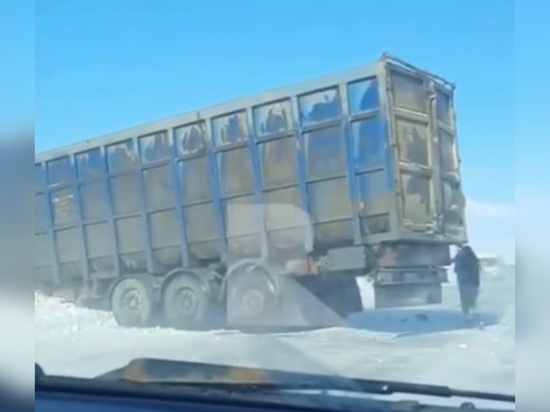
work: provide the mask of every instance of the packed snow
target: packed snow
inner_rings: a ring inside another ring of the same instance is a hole
[[[299,333],[261,335],[246,334],[233,331],[189,332],[166,329],[127,329],[118,327],[110,314],[75,307],[56,299],[35,295],[35,325],[36,359],[49,374],[91,377],[124,365],[135,357],[152,357],[328,373],[336,373],[350,376],[400,380],[449,385],[453,387],[515,393],[515,280],[510,276],[503,280],[483,283],[479,307],[484,328],[479,329],[466,326],[459,310],[456,288],[452,283],[445,286],[445,304],[437,307],[375,311],[371,309],[351,317],[349,328],[337,328]],[[365,306],[369,307],[373,296],[368,284],[361,284]]]

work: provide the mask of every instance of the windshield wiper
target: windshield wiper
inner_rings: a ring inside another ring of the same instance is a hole
[[[395,381],[381,381],[366,379],[350,379],[354,386],[333,382],[326,384],[318,384],[313,382],[293,383],[237,383],[193,382],[153,381],[152,383],[167,385],[179,385],[199,387],[204,389],[223,390],[229,390],[237,392],[252,392],[256,394],[260,392],[285,391],[337,391],[380,395],[409,394],[449,398],[456,397],[514,403],[516,396],[496,393],[453,389],[447,386],[420,384]]]
[[[336,391],[379,395],[408,394],[449,398],[457,397],[473,399],[515,403],[515,395],[456,389],[445,386],[394,381],[354,378],[287,371],[240,367],[203,363],[154,359],[135,359],[126,366],[99,376],[95,379],[105,381],[127,381],[152,384],[187,387],[238,392],[257,392],[310,391]]]

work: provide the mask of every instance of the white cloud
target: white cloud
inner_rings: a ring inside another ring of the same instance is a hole
[[[491,202],[468,198],[466,212],[466,221],[469,241],[478,253],[499,254],[509,261],[515,261],[515,217],[516,215],[515,204]]]
[[[511,218],[515,217],[515,204],[498,203],[482,201],[480,201],[471,198],[467,200],[467,213],[473,217],[486,218]]]

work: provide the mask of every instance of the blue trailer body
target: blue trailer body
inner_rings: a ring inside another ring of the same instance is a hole
[[[384,58],[375,64],[154,122],[37,155],[35,164],[36,238],[35,266],[38,278],[59,284],[138,273],[165,274],[172,268],[205,266],[212,263],[227,264],[236,258],[277,255],[284,247],[285,235],[296,229],[279,222],[273,227],[266,204],[289,204],[308,214],[313,232],[304,238],[303,253],[334,248],[402,242],[446,245],[465,243],[464,204],[460,185],[452,86],[444,80],[392,58]],[[257,206],[249,219],[258,219],[257,231],[227,235],[227,207],[236,203]],[[440,250],[427,260],[446,260],[446,252]]]

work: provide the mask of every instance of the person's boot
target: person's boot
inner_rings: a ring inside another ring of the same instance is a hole
[[[467,326],[471,326],[472,320],[471,310],[468,308],[463,308],[462,312],[464,317],[464,321]]]

